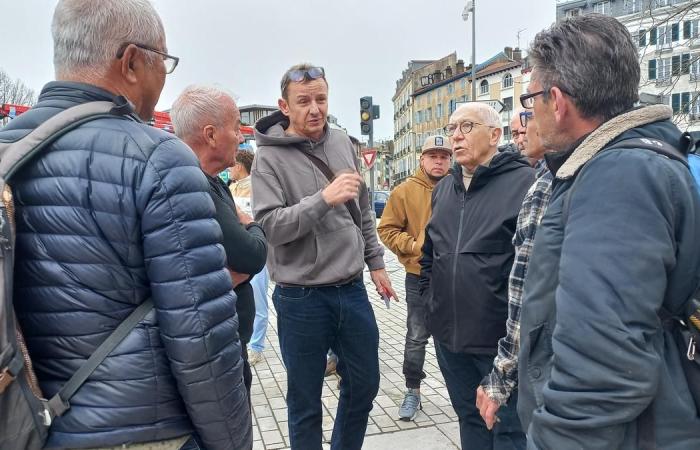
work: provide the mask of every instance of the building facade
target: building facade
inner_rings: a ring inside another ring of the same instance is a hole
[[[674,122],[684,131],[700,131],[700,2],[685,0],[619,0],[597,1],[576,0],[578,1],[558,1],[557,6],[557,21],[582,14],[599,13],[615,17],[628,28],[639,51],[641,73],[640,86],[640,102],[645,103],[665,103],[672,107],[674,114]]]
[[[255,104],[238,107],[240,111],[241,117],[241,124],[244,125],[253,126],[256,122],[262,118],[268,116],[279,109],[275,106],[270,106]]]

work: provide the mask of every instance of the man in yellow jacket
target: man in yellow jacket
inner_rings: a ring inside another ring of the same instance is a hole
[[[443,136],[431,136],[424,142],[420,162],[420,167],[415,174],[393,190],[385,207],[378,229],[379,237],[386,246],[397,255],[406,270],[405,288],[408,312],[403,371],[406,381],[407,391],[399,412],[400,419],[406,421],[413,420],[421,407],[420,396],[420,385],[425,376],[423,369],[425,350],[429,335],[425,321],[426,312],[418,291],[418,283],[420,272],[420,260],[425,228],[430,218],[431,210],[431,194],[436,183],[446,175],[450,167],[452,149],[448,138]]]

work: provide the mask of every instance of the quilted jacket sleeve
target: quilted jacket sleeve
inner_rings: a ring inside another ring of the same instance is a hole
[[[144,256],[161,335],[177,385],[194,427],[208,450],[250,448],[252,439],[251,418],[242,377],[242,365],[235,297],[229,275],[224,268],[225,254],[221,245],[222,233],[215,219],[215,207],[208,193],[209,187],[193,153],[180,140],[170,139],[160,143],[149,159],[136,195],[141,214]]]

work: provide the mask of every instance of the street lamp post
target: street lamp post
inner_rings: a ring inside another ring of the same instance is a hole
[[[468,0],[463,10],[462,17],[465,22],[469,19],[470,12],[472,16],[472,66],[471,64],[472,85],[471,100],[474,101],[476,100],[476,67],[475,61],[476,59],[475,54],[476,50],[475,39],[476,35],[475,30],[475,4],[476,0]]]

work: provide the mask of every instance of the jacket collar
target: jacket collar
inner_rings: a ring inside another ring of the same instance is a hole
[[[631,110],[619,115],[604,123],[584,138],[582,142],[571,151],[570,155],[557,170],[551,170],[556,174],[556,178],[563,180],[571,178],[577,173],[579,169],[621,134],[629,130],[658,121],[671,119],[673,110],[667,105],[652,105]]]

